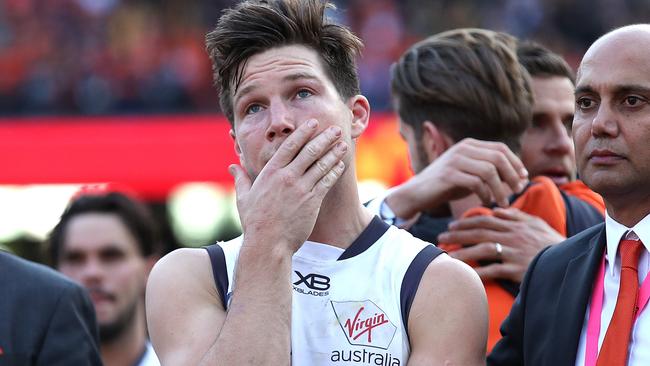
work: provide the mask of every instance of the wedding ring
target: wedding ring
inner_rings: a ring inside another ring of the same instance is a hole
[[[495,243],[496,255],[497,253],[497,259],[500,260],[502,259],[503,248],[502,244],[498,243]]]

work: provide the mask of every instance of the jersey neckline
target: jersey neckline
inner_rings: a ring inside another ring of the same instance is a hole
[[[364,252],[369,248],[386,233],[390,226],[383,221],[379,217],[375,216],[368,225],[346,250],[341,255],[337,260],[340,261],[354,257]]]

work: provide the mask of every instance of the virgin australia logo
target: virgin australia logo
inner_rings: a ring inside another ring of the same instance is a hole
[[[354,301],[342,302],[330,301],[339,324],[348,341],[352,345],[367,346],[387,349],[391,343],[397,328],[390,320],[383,310],[370,300],[363,301]]]

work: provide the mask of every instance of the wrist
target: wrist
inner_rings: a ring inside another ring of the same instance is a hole
[[[272,236],[247,235],[247,233],[243,233],[243,241],[241,249],[242,252],[253,253],[262,257],[267,256],[275,258],[291,258],[297,249],[301,246],[303,242],[298,244],[288,241],[284,238],[275,238]]]
[[[387,203],[385,199],[381,201],[379,209],[379,215],[382,220],[386,223],[390,225],[394,225],[399,227],[403,227],[408,220],[402,218],[396,215]]]
[[[422,210],[417,203],[417,195],[414,194],[414,191],[405,186],[398,186],[390,194],[386,196],[383,202],[392,212],[397,217],[403,220],[408,220]]]

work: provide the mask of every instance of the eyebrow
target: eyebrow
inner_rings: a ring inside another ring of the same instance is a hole
[[[592,87],[588,86],[583,86],[579,87],[576,87],[575,91],[574,92],[574,96],[576,96],[580,94],[590,93],[594,93],[594,89]]]
[[[645,94],[650,93],[650,88],[640,85],[624,85],[615,89],[615,94],[619,95],[623,94],[634,93],[640,93]]]
[[[619,95],[626,94],[634,92],[639,93],[643,93],[645,94],[650,93],[650,88],[645,86],[634,84],[629,85],[619,85],[614,87],[614,94]],[[593,88],[589,86],[584,86],[580,87],[577,87],[574,93],[574,97],[576,95],[587,93],[592,93],[597,94]]]
[[[299,80],[319,80],[316,76],[312,74],[303,72],[298,72],[287,75],[282,78],[281,82],[289,82]],[[238,100],[255,90],[258,84],[254,83],[243,88],[238,91],[234,98],[234,101]]]

